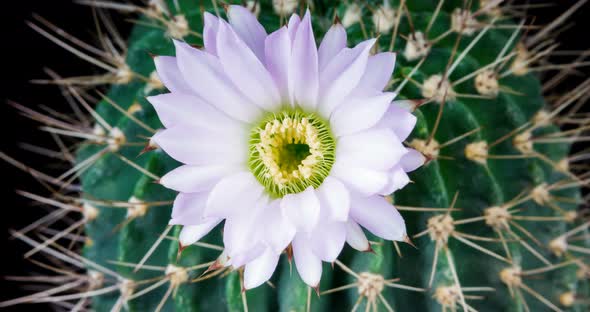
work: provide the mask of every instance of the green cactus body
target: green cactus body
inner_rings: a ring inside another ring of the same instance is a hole
[[[561,259],[552,254],[547,244],[554,238],[580,224],[576,221],[536,222],[512,219],[509,228],[496,229],[483,219],[487,208],[504,205],[524,191],[526,197],[538,185],[552,185],[568,177],[538,158],[486,159],[484,164],[465,158],[466,144],[482,141],[491,143],[528,122],[545,106],[539,81],[534,74],[510,74],[500,79],[500,84],[509,87],[514,92],[502,92],[491,98],[460,96],[464,94],[478,94],[473,78],[453,88],[457,96],[447,94],[442,117],[432,140],[442,144],[475,129],[480,130],[440,149],[440,154],[410,176],[414,182],[395,194],[394,204],[402,206],[448,208],[457,192],[456,210],[448,212],[455,228],[446,242],[437,244],[431,231],[414,240],[418,249],[401,245],[403,256],[399,257],[391,243],[377,240],[373,247],[375,253],[360,253],[346,248],[339,260],[357,274],[370,273],[383,278],[383,290],[373,294],[374,305],[364,297],[358,302],[360,290],[357,284],[344,291],[318,296],[307,288],[284,256],[271,281],[276,288],[264,285],[243,294],[238,270],[196,282],[206,268],[192,270],[187,268],[214,261],[221,251],[199,246],[189,246],[179,255],[177,238],[180,228],[174,226],[148,259],[145,267],[137,271],[121,262],[137,264],[167,227],[174,193],[153,182],[153,178],[122,160],[121,156],[158,177],[180,165],[159,150],[148,152],[138,157],[142,146],[123,146],[107,152],[81,175],[84,198],[119,201],[135,200],[147,204],[135,215],[129,210],[97,205],[99,215],[87,224],[86,233],[89,239],[84,248],[84,257],[113,270],[130,281],[155,280],[133,287],[130,301],[117,291],[93,298],[93,307],[99,311],[108,311],[120,300],[131,311],[147,311],[159,308],[168,311],[242,311],[246,302],[250,311],[306,311],[309,303],[310,311],[340,311],[375,307],[386,312],[382,297],[395,311],[440,311],[444,300],[450,300],[445,308],[462,307],[461,296],[467,296],[467,304],[478,311],[544,311],[551,309],[523,287],[532,289],[560,309],[560,295],[569,292],[589,295],[588,282],[575,277],[579,267],[570,265],[540,274],[541,278],[521,279],[524,286],[512,284],[512,295],[499,273],[508,268],[520,268],[524,271],[546,266],[542,258],[556,265],[572,257],[568,252]],[[470,49],[448,77],[451,83],[493,62],[515,32],[514,27],[490,28],[472,47],[468,46],[483,30],[481,26],[472,35],[464,34],[453,54],[458,34],[452,33],[432,45],[427,59],[414,71],[421,58],[408,61],[403,52],[407,42],[399,34],[395,39],[394,51],[399,51],[391,91],[410,74],[419,85],[433,75],[444,73],[451,55],[456,59],[465,49]],[[104,100],[98,104],[95,111],[108,123],[123,132],[127,142],[145,142],[140,138],[152,135],[146,128],[158,129],[162,126],[145,96],[165,92],[162,88],[152,90],[144,80],[137,78],[126,84],[113,85],[106,96],[148,127],[142,127]],[[169,31],[144,25],[158,22],[143,15],[129,37],[126,61],[132,71],[147,78],[155,71],[151,55],[173,55],[174,51]],[[177,12],[171,0],[172,15],[185,15],[190,30],[183,39],[191,44],[202,45],[201,37],[196,35],[203,28],[202,10],[225,14],[210,1],[180,0]],[[412,26],[404,13],[397,33],[409,36],[413,30],[425,32],[439,2],[434,0],[407,1]],[[343,19],[352,2],[313,1],[313,22],[318,42],[333,22],[336,13]],[[358,22],[347,27],[349,46],[376,35],[372,19],[383,1],[362,1],[362,24]],[[434,101],[414,111],[419,121],[407,144],[416,139],[428,141],[435,126],[441,103]],[[561,202],[537,203],[533,197],[511,208],[519,208],[518,216],[561,217],[554,205],[567,212],[576,211],[576,205]],[[427,33],[431,40],[449,31],[454,10],[463,6],[463,0],[445,1]],[[319,292],[359,282],[356,277],[343,271],[340,265],[325,265]],[[427,212],[402,211],[410,235],[424,231],[432,217],[448,214],[444,210]],[[271,1],[260,1],[259,19],[269,32],[278,28],[285,19],[275,13]],[[569,154],[569,144],[535,144],[533,149],[557,164]],[[148,266],[167,268],[170,264],[188,276],[169,274],[159,287],[134,299],[132,295],[165,278],[163,270],[149,270]],[[510,138],[490,148],[490,155],[520,155]],[[410,81],[397,98],[422,99],[424,90]],[[580,189],[575,186],[550,191],[553,196],[580,200]],[[80,148],[77,155],[79,163],[104,148],[89,142]],[[379,36],[379,50],[390,50],[392,29]],[[203,240],[221,246],[221,230],[217,228]],[[548,125],[534,130],[533,135],[560,131],[556,126]],[[495,20],[498,25],[517,25],[511,18]],[[411,286],[424,291],[389,287],[392,283]],[[483,14],[477,18],[483,24],[491,23],[493,17]],[[486,248],[487,253],[465,244],[464,239]],[[428,286],[435,253],[437,257],[432,285]],[[463,290],[461,295],[452,292],[457,278]],[[571,311],[587,311],[587,306],[573,305]],[[390,7],[398,13],[399,2],[393,1]],[[470,295],[484,296],[484,300],[469,300]],[[514,50],[517,39],[507,49],[507,54]],[[530,233],[542,246],[537,245],[525,232]],[[499,231],[506,241],[505,246],[499,241]],[[477,241],[478,236],[497,241]],[[180,277],[178,285],[172,282],[173,278]],[[477,221],[461,223],[475,217]],[[528,247],[540,254],[535,256]],[[445,290],[452,291],[445,298]]]

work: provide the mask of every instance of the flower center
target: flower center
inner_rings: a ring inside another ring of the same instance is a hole
[[[312,113],[306,113],[300,110],[288,109],[278,113],[272,113],[265,117],[251,132],[249,148],[249,159],[248,164],[251,171],[272,197],[279,198],[287,194],[296,193],[303,191],[310,186],[319,187],[323,181],[327,177],[334,162],[335,146],[335,141],[326,122],[318,116]]]

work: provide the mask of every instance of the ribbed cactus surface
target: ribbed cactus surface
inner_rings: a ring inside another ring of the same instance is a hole
[[[464,309],[483,311],[587,311],[588,306],[568,301],[572,295],[588,296],[587,269],[562,235],[573,228],[579,236],[586,230],[575,212],[580,198],[579,182],[566,167],[570,146],[568,142],[549,143],[533,140],[561,131],[551,123],[555,108],[548,106],[542,94],[540,80],[532,70],[536,46],[526,43],[519,18],[497,7],[494,1],[427,0],[395,1],[247,1],[269,33],[279,28],[293,11],[311,8],[317,43],[335,21],[346,26],[349,46],[371,37],[378,37],[378,51],[397,51],[396,68],[388,90],[399,92],[398,99],[410,99],[419,122],[405,144],[421,151],[430,161],[409,176],[413,182],[391,199],[403,215],[415,248],[405,244],[398,246],[373,238],[373,252],[362,253],[346,248],[335,265],[325,264],[318,294],[302,282],[287,256],[282,257],[271,283],[242,293],[239,270],[202,274],[222,250],[200,244],[178,251],[179,226],[168,228],[173,192],[154,182],[179,164],[157,149],[140,154],[143,144],[162,125],[145,96],[166,92],[156,75],[152,55],[175,55],[171,37],[202,47],[203,10],[224,16],[223,5],[206,0],[167,1],[164,9],[157,1],[142,9],[127,44],[125,58],[130,75],[123,71],[119,82],[111,86],[106,98],[95,107],[98,121],[94,131],[110,138],[106,145],[87,140],[77,151],[78,164],[100,152],[98,159],[80,175],[87,216],[84,257],[121,275],[126,280],[105,280],[104,285],[120,285],[121,290],[94,297],[91,306],[98,311],[109,311],[115,306],[125,306],[131,311],[148,311],[160,308],[167,311],[241,311],[247,308],[251,311],[336,311],[357,310],[434,311]],[[220,227],[202,241],[221,247]],[[130,202],[128,209],[114,208],[104,201]],[[134,268],[157,241],[156,247],[142,267]],[[589,240],[581,240],[575,244],[588,247]],[[346,285],[353,285],[341,291],[330,292]],[[145,293],[154,284],[161,285]]]

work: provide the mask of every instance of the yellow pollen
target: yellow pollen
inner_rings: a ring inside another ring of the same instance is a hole
[[[249,165],[250,169],[271,195],[279,197],[289,193],[298,193],[310,186],[316,187],[322,184],[324,178],[328,175],[334,160],[335,142],[326,124],[313,114],[308,114],[298,111],[289,111],[276,115],[272,115],[253,130],[250,145],[250,154]]]
[[[265,127],[260,133],[260,142],[255,146],[259,153],[264,164],[269,170],[267,177],[272,178],[277,185],[283,185],[295,179],[303,178],[307,179],[311,176],[313,167],[322,159],[323,155],[320,149],[320,144],[317,129],[310,124],[306,117],[296,121],[288,117],[281,121],[275,120],[267,123]]]

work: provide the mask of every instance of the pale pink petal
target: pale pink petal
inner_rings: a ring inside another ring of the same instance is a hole
[[[349,219],[346,223],[346,242],[353,248],[360,251],[366,251],[370,250],[370,244],[364,232],[360,226],[353,220]]]
[[[331,174],[343,182],[353,190],[367,196],[376,194],[386,186],[389,180],[387,172],[364,168],[351,167],[337,160],[336,161],[332,168]]]
[[[308,109],[314,109],[317,103],[319,84],[318,61],[317,49],[311,23],[311,15],[308,10],[297,30],[293,44],[292,59],[289,72],[294,83],[294,96],[297,103],[300,107]]]
[[[292,242],[294,258],[297,270],[302,280],[308,285],[312,287],[318,287],[321,278],[322,268],[322,260],[313,253],[311,243],[305,234],[298,234]]]
[[[208,197],[204,215],[206,217],[228,217],[234,213],[252,208],[263,193],[263,188],[260,184],[250,172],[244,171],[224,178],[215,185]]]
[[[280,204],[281,200],[279,199],[271,202],[268,207],[262,215],[260,221],[264,226],[265,233],[264,237],[265,241],[276,254],[281,253],[291,242],[296,233],[296,227],[281,213]]]
[[[263,254],[254,260],[250,262],[245,265],[244,274],[244,289],[251,289],[257,287],[261,285],[270,279],[278,263],[280,255],[273,252],[268,248]]]
[[[373,196],[365,197],[354,193],[351,197],[351,209],[350,214],[352,219],[374,234],[382,238],[389,240],[403,241],[406,236],[405,222],[397,210],[381,196]]]
[[[203,37],[204,47],[207,52],[213,55],[217,55],[217,46],[216,41],[219,24],[219,18],[215,16],[208,12],[204,12],[204,20]]]
[[[264,62],[264,44],[267,34],[263,26],[258,21],[253,13],[245,7],[238,5],[230,5],[227,11],[229,22],[236,33],[248,46],[251,51],[256,55],[260,62]]]
[[[213,55],[194,48],[185,43],[174,40],[175,43],[178,65],[183,76],[190,88],[206,101],[232,117],[239,120],[250,122],[257,120],[261,114],[260,109],[245,98],[236,88],[224,72],[222,66],[217,58]]]
[[[293,224],[297,229],[305,232],[309,232],[314,228],[318,221],[320,216],[320,204],[318,199],[312,186],[309,186],[305,191],[294,194],[288,194],[283,197],[281,201],[280,206],[283,216]]]
[[[191,193],[200,192],[211,190],[220,179],[232,173],[240,170],[240,166],[209,165],[201,166],[183,165],[167,173],[160,179],[160,183],[166,187],[179,192]]]
[[[224,244],[230,256],[242,253],[249,248],[262,242],[261,239],[264,233],[259,224],[260,216],[262,216],[268,205],[268,200],[267,196],[263,195],[255,199],[249,198],[242,204],[234,204],[235,208],[233,213],[229,214],[225,222],[223,236]]]
[[[392,76],[395,64],[396,54],[391,52],[383,52],[369,57],[365,72],[360,81],[358,87],[361,90],[383,91],[386,86],[389,82]]]
[[[403,168],[399,166],[396,166],[390,170],[389,176],[389,180],[388,184],[384,187],[385,188],[378,193],[381,195],[387,195],[391,194],[395,191],[400,189],[406,186],[410,181],[409,177],[406,173]]]
[[[403,156],[400,161],[401,166],[405,172],[410,172],[415,170],[424,164],[426,159],[425,158],[423,154],[414,149],[408,148],[407,149],[408,153]]]
[[[350,205],[350,196],[348,190],[344,185],[344,184],[334,177],[328,176],[323,182],[317,190],[317,194],[320,201],[322,216],[324,212],[332,221],[347,221]]]
[[[273,110],[280,106],[280,97],[272,77],[263,64],[243,41],[240,40],[230,27],[224,21],[220,22],[217,40],[217,51],[220,62],[226,74],[233,82],[236,87],[253,103],[266,110]]]
[[[183,227],[179,235],[179,242],[181,246],[188,246],[196,242],[206,235],[222,221],[221,219],[208,219],[202,223],[198,225],[188,225]]]
[[[370,50],[376,40],[371,39],[362,42],[352,49],[343,49],[332,59],[320,73],[320,84],[319,111],[325,118],[329,118],[334,109],[340,105],[357,85],[365,71]]]
[[[334,262],[342,250],[346,237],[346,222],[320,222],[312,232],[309,239],[311,241],[313,252],[322,260],[328,262]]]
[[[286,27],[282,27],[282,28],[272,33],[266,38],[265,45],[266,67],[276,83],[278,89],[283,103],[289,103],[293,104],[293,82],[289,76],[289,65],[291,61],[291,40]]]
[[[169,224],[192,225],[198,225],[202,223],[204,219],[203,216],[203,212],[205,208],[208,193],[204,192],[202,193],[179,193],[174,200],[171,219]]]
[[[244,164],[247,159],[247,143],[242,137],[237,137],[230,135],[224,135],[204,130],[206,129],[186,128],[181,126],[160,130],[151,138],[154,142],[173,158],[185,164],[198,165],[227,164]]]
[[[335,23],[337,24],[332,25],[328,31],[324,36],[318,50],[318,62],[320,73],[325,67],[342,49],[346,48],[347,40],[347,36],[346,31],[340,23]]]
[[[401,141],[405,141],[414,128],[417,120],[415,116],[405,109],[396,104],[396,103],[401,101],[394,101],[389,106],[386,112],[381,119],[377,125],[377,127],[385,128],[389,128],[393,130]]]
[[[291,41],[294,41],[298,29],[301,22],[301,21],[300,17],[296,14],[293,14],[289,19],[288,24],[287,24],[289,36],[291,39]]]
[[[399,140],[392,130],[380,128],[382,129],[371,129],[340,137],[337,142],[336,155],[337,160],[355,167],[361,167],[379,170],[388,170],[398,163],[407,150]]]
[[[172,92],[181,93],[185,93],[189,94],[194,93],[185,80],[180,71],[177,64],[177,58],[170,56],[158,56],[154,58],[156,70],[159,78],[166,87],[166,88]]]
[[[383,116],[389,107],[392,100],[395,96],[395,93],[382,93],[371,97],[352,98],[339,106],[333,113],[330,120],[334,134],[339,137],[345,135],[354,133],[374,126]]]
[[[170,128],[180,125],[187,127],[198,126],[215,132],[230,133],[234,135],[247,135],[247,126],[243,123],[237,120],[231,118],[216,108],[195,95],[179,93],[170,93],[147,97],[147,99],[154,107],[161,122],[166,128]]]

